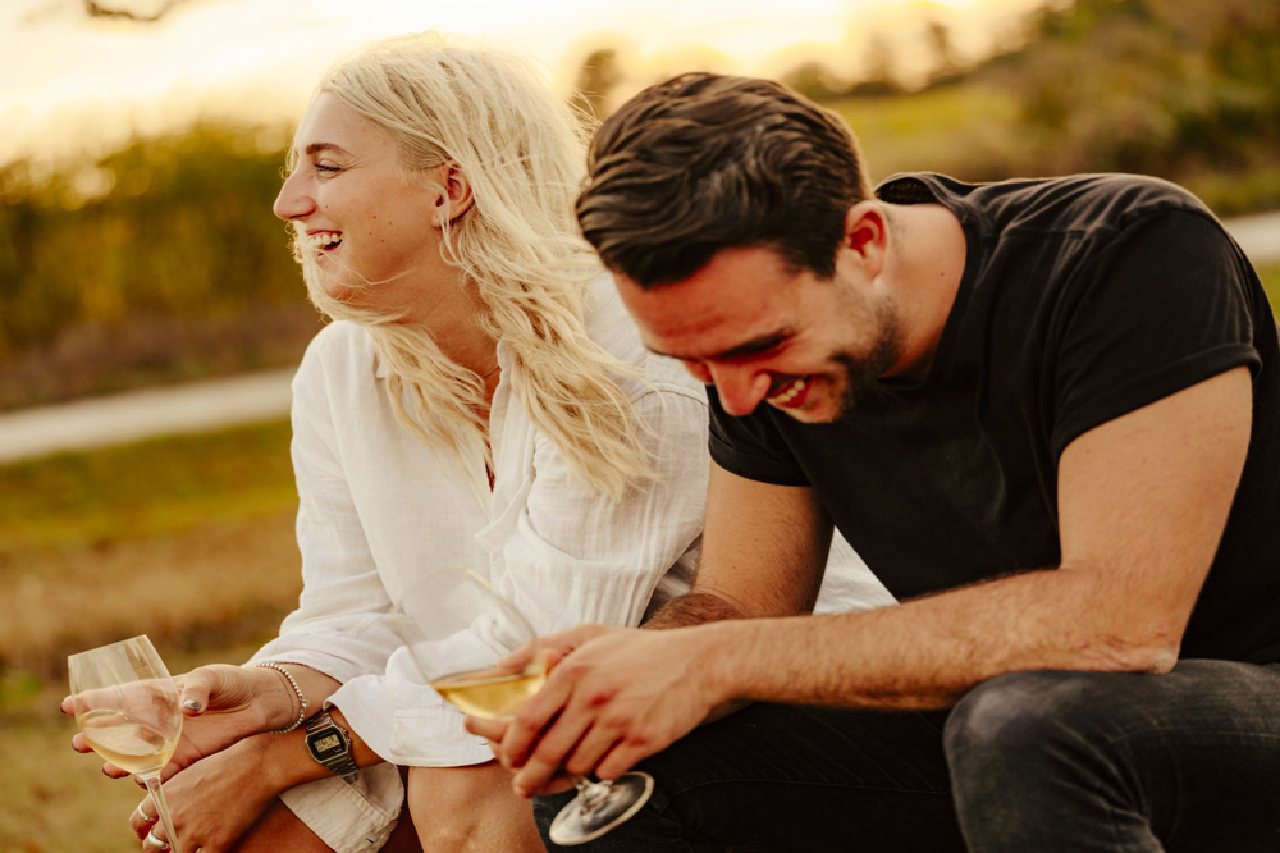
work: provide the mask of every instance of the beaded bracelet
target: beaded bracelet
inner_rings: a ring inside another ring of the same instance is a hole
[[[278,663],[267,661],[253,663],[252,666],[272,669],[282,675],[292,689],[299,703],[298,717],[287,727],[271,730],[270,733],[277,734],[289,733],[301,727],[307,717],[308,704],[302,691],[294,676],[286,669]]]

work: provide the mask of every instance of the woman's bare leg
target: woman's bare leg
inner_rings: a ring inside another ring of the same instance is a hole
[[[423,849],[443,853],[506,851],[513,853],[541,853],[544,849],[533,820],[531,803],[512,792],[510,772],[493,761],[482,765],[444,768],[413,767],[409,769],[407,789],[408,809]]]

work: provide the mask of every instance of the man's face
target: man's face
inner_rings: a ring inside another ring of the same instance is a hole
[[[685,279],[646,290],[622,274],[616,275],[621,296],[640,328],[647,346],[655,352],[680,359],[697,380],[716,386],[723,408],[731,415],[749,415],[762,401],[805,423],[833,422],[845,414],[863,392],[892,366],[899,352],[897,314],[890,299],[875,293],[855,265],[838,256],[835,277],[826,281],[788,264],[770,247],[722,249],[702,269]]]

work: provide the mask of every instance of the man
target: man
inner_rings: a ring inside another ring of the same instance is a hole
[[[526,795],[553,789],[558,770],[612,777],[638,762],[658,779],[653,799],[638,815],[595,842],[599,850],[784,849],[1041,851],[1045,850],[1280,850],[1280,360],[1275,323],[1253,270],[1208,211],[1184,191],[1155,179],[1110,175],[972,185],[934,174],[897,175],[869,193],[853,140],[839,119],[772,82],[692,73],[642,91],[604,124],[593,144],[590,178],[577,213],[653,350],[679,359],[712,389],[712,475],[702,565],[694,592],[670,604],[646,630],[579,629],[547,641],[565,656],[512,724],[469,723],[492,739]],[[862,613],[807,617],[833,522],[903,604]],[[699,727],[735,699],[759,703]],[[540,797],[535,808],[544,827],[559,801]]]

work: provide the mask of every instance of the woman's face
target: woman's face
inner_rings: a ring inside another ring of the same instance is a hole
[[[314,102],[296,132],[292,149],[297,165],[285,181],[273,206],[275,216],[294,224],[299,248],[326,294],[354,307],[398,311],[411,303],[423,277],[439,267],[439,235],[434,226],[438,213],[439,188],[434,191],[426,176],[413,179],[401,164],[399,147],[389,132],[362,116],[332,94],[322,93]]]

